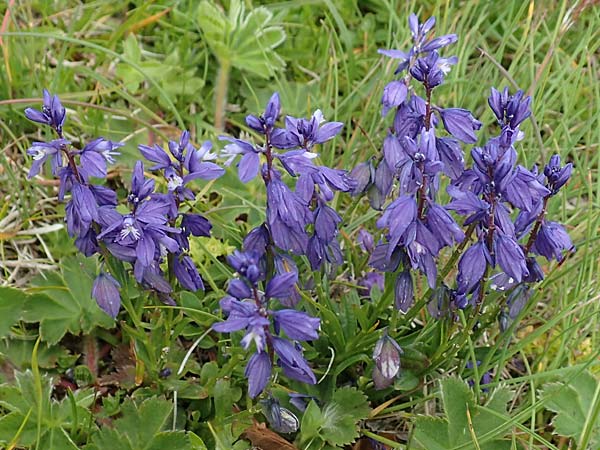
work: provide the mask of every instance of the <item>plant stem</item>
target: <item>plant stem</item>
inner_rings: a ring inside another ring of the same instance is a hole
[[[544,218],[547,210],[547,206],[550,196],[546,196],[543,201],[542,209],[536,220],[535,224],[531,232],[530,236],[524,249],[525,257],[529,254],[531,248],[535,242],[538,233]]]
[[[227,59],[222,59],[218,62],[220,63],[215,91],[215,111],[214,122],[215,128],[219,131],[223,131],[225,123],[225,110],[227,103],[227,96],[229,79],[231,68],[231,62]]]

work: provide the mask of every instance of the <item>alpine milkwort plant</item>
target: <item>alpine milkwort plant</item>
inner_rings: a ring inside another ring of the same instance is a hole
[[[140,285],[155,294],[163,303],[174,304],[171,296],[173,279],[177,279],[183,288],[191,290],[203,289],[202,280],[188,253],[190,235],[208,236],[211,226],[207,219],[199,215],[178,212],[183,201],[193,199],[195,194],[185,185],[194,178],[213,179],[224,173],[223,169],[205,160],[212,158],[207,143],[198,151],[189,142],[189,134],[184,132],[178,144],[170,141],[169,146],[173,160],[159,147],[140,146],[141,153],[156,164],[151,169],[162,170],[167,181],[168,194],[155,193],[155,181],[145,177],[143,163],[138,160],[133,170],[130,193],[127,197],[127,209],[117,209],[118,201],[117,192],[95,181],[107,177],[107,163],[115,163],[116,150],[123,145],[101,138],[93,140],[78,150],[64,137],[63,130],[66,112],[58,97],[44,90],[44,103],[41,111],[29,108],[24,112],[30,120],[51,126],[58,138],[49,142],[36,142],[27,152],[34,157],[28,178],[36,176],[49,159],[53,175],[60,179],[59,200],[70,194],[65,209],[68,234],[75,238],[75,246],[86,256],[99,255],[104,268],[111,267],[111,258],[131,264],[135,278]],[[119,290],[120,285],[115,276],[104,269],[93,283],[92,295],[103,310],[113,317],[118,314],[121,302]]]
[[[488,101],[501,129],[500,135],[489,140],[485,146],[471,149],[472,167],[465,167],[463,145],[476,143],[481,123],[466,109],[440,106],[434,103],[434,90],[442,84],[456,57],[443,58],[437,52],[457,40],[456,35],[429,36],[436,22],[433,17],[422,23],[412,14],[408,20],[414,44],[408,53],[398,50],[380,50],[381,54],[401,60],[395,73],[404,75],[385,86],[382,100],[382,113],[384,118],[391,109],[395,111],[393,124],[383,142],[383,157],[375,169],[370,161],[357,166],[353,172],[359,186],[368,192],[372,207],[384,210],[376,225],[385,231],[384,240],[378,244],[371,256],[370,263],[375,269],[395,273],[395,295],[397,308],[406,313],[414,303],[413,268],[424,274],[433,295],[429,309],[436,318],[446,315],[448,307],[463,309],[470,304],[479,308],[485,296],[487,280],[493,278],[492,289],[504,290],[522,283],[532,283],[543,279],[543,273],[534,255],[561,260],[572,245],[562,225],[546,220],[547,202],[568,181],[572,168],[571,163],[561,167],[559,155],[554,155],[541,174],[535,166],[531,171],[517,164],[517,153],[514,144],[523,138],[519,125],[530,116],[530,99],[520,91],[511,96],[507,88],[501,92],[494,89]],[[438,255],[443,247],[453,247],[459,262],[455,289],[444,285],[445,274],[438,271]],[[444,175],[448,180],[447,191],[452,200],[447,206],[439,203],[439,193]],[[449,211],[465,216],[464,231]],[[419,84],[425,96],[417,94]],[[391,195],[393,200],[386,204],[386,198]]]
[[[263,139],[258,145],[246,140],[222,136],[222,140],[229,142],[221,152],[229,165],[239,155],[238,172],[240,180],[246,184],[260,173],[266,189],[266,219],[264,223],[250,231],[243,242],[244,252],[237,252],[228,259],[241,278],[230,281],[229,296],[220,301],[223,311],[228,314],[227,321],[213,326],[216,331],[229,332],[245,329],[247,334],[242,342],[246,350],[254,340],[256,350],[246,366],[250,396],[255,397],[264,389],[270,378],[275,354],[285,376],[314,385],[316,378],[303,357],[298,341],[316,340],[320,321],[294,309],[269,310],[270,299],[276,298],[284,307],[293,308],[300,298],[297,286],[298,271],[294,256],[305,255],[313,270],[320,270],[327,262],[333,267],[344,262],[337,237],[341,216],[327,204],[333,199],[335,191],[347,192],[355,188],[355,181],[344,171],[315,164],[314,147],[333,138],[341,131],[343,124],[338,122],[326,122],[319,109],[308,119],[286,116],[284,129],[276,126],[281,109],[279,96],[276,92],[270,99],[263,114],[259,116],[251,115],[246,116],[246,124]],[[286,176],[291,181],[295,181],[295,190],[286,185]],[[281,329],[294,343],[277,335]],[[258,287],[261,280],[265,286],[264,293]]]

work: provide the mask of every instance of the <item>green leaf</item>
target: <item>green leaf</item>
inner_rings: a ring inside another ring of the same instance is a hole
[[[0,287],[0,337],[3,337],[9,334],[11,328],[21,317],[24,304],[26,300],[27,296],[23,291],[7,287]]]
[[[323,441],[334,446],[344,446],[354,441],[358,436],[358,422],[368,416],[370,409],[365,395],[354,388],[344,387],[335,391],[330,402],[325,405],[321,412],[315,402],[311,401],[303,416],[301,426],[301,441],[306,443],[317,436]]]
[[[452,449],[460,447],[464,450],[502,450],[511,448],[510,441],[503,439],[506,431],[501,426],[507,422],[502,416],[507,416],[506,409],[506,404],[511,398],[511,392],[504,388],[500,388],[493,392],[485,408],[480,407],[475,400],[474,394],[465,382],[456,378],[448,378],[441,381],[440,395],[445,414],[443,418],[417,417],[414,422],[414,438],[419,448],[424,448],[430,450]],[[487,438],[483,441],[480,437],[491,431],[498,429],[498,435]],[[477,447],[473,441],[477,440]]]
[[[42,431],[38,444],[39,448],[64,449],[68,450],[77,448],[71,440],[66,430],[73,426],[75,419],[71,415],[73,411],[73,406],[67,398],[59,402],[51,398],[53,386],[52,379],[44,374],[38,381],[32,371],[28,371],[15,373],[15,383],[0,385],[0,405],[9,412],[0,418],[0,443],[11,442],[20,426],[24,426],[18,440],[19,446],[33,446],[36,442],[38,426]],[[89,416],[88,408],[93,403],[94,397],[91,389],[76,390],[73,394],[75,408],[79,417]],[[39,388],[35,383],[41,384],[41,396]]]
[[[460,443],[468,442],[470,439],[467,415],[468,413],[472,415],[475,408],[473,395],[469,387],[461,380],[454,378],[447,378],[441,384],[441,391],[444,408],[448,422],[448,431],[449,443],[453,446]]]
[[[227,16],[212,2],[205,0],[199,3],[196,15],[197,22],[209,46],[219,60],[227,62],[240,70],[252,73],[264,78],[268,78],[285,67],[285,61],[273,50],[284,42],[286,35],[283,27],[273,23],[273,13],[262,5],[246,13],[244,3],[237,0],[230,2],[229,12]]]
[[[366,396],[355,388],[345,387],[336,390],[332,397],[332,401],[323,409],[323,420],[320,433],[324,440],[333,445],[343,446],[351,443],[358,437],[359,431],[358,422],[368,416],[370,409],[368,405]]]
[[[113,428],[104,427],[92,436],[90,445],[85,448],[91,450],[159,450],[167,448],[173,449],[192,450],[190,440],[186,433],[181,431],[163,431],[169,423],[173,406],[172,402],[164,399],[154,397],[145,400],[138,405],[132,399],[127,399],[123,404],[121,410],[122,416],[113,422]]]
[[[304,412],[301,423],[301,429],[302,439],[306,441],[315,436],[317,436],[321,423],[323,419],[321,412],[316,402],[311,400]]]
[[[588,448],[600,448],[600,417],[596,416],[594,421],[593,415],[595,402],[598,402],[599,382],[590,372],[583,372],[567,384],[563,382],[548,383],[542,387],[543,395],[546,400],[546,408],[556,413],[555,417],[552,422],[557,435],[575,438],[578,442],[581,438],[587,422],[589,435]]]
[[[448,423],[446,420],[429,417],[417,417],[414,422],[415,429],[414,434],[415,441],[423,448],[430,450],[447,450],[451,448],[448,435]]]
[[[97,326],[108,328],[114,327],[114,320],[100,309],[90,295],[97,268],[94,261],[80,256],[65,259],[61,266],[61,273],[48,273],[35,279],[34,283],[44,295],[33,295],[28,297],[24,307],[23,320],[30,322],[40,322],[40,335],[43,341],[53,344],[57,342],[68,332],[75,334],[82,332],[89,333]]]
[[[134,33],[130,33],[124,42],[123,46],[124,54],[129,60],[136,62],[141,62],[141,50],[138,42]]]

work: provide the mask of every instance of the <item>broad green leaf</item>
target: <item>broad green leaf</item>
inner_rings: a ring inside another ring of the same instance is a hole
[[[558,435],[575,438],[578,442],[584,430],[584,426],[588,418],[592,413],[593,401],[596,397],[599,382],[590,372],[583,372],[568,384],[562,382],[550,383],[543,386],[543,396],[547,400],[545,404],[547,409],[556,413],[552,423]],[[595,423],[590,423],[591,430],[588,444],[589,448],[600,448],[600,417],[596,417]]]
[[[442,381],[441,386],[441,393],[448,424],[448,433],[449,441],[451,445],[468,442],[470,439],[467,416],[468,413],[473,416],[475,409],[473,394],[467,384],[461,380],[454,378],[449,378]]]
[[[17,430],[25,423],[23,430],[18,440],[20,446],[30,446],[34,444],[37,437],[38,423],[42,432],[40,439],[39,448],[63,449],[68,450],[77,448],[71,440],[67,432],[73,425],[74,420],[72,416],[73,406],[68,398],[57,401],[51,398],[53,387],[52,379],[44,374],[38,381],[31,370],[15,373],[15,383],[0,385],[0,405],[9,413],[0,418],[0,443],[10,442],[14,437]],[[95,399],[91,388],[73,392],[74,404],[78,417],[83,418],[89,415],[89,408]]]
[[[172,402],[164,399],[154,397],[145,400],[138,405],[132,399],[127,399],[123,404],[121,410],[122,416],[113,422],[113,428],[104,427],[92,436],[90,445],[86,446],[86,450],[151,450],[172,449],[191,450],[192,448],[188,437],[184,431],[164,431],[170,423],[169,419],[173,408]]]
[[[131,32],[125,40],[123,46],[124,54],[129,60],[140,63],[141,58],[141,51],[140,46],[134,34]]]
[[[323,422],[321,426],[320,434],[322,438],[332,445],[344,446],[352,442],[358,437],[358,422],[368,416],[370,409],[368,405],[366,396],[355,388],[343,387],[334,392],[331,402],[327,404],[323,410]]]
[[[209,46],[219,60],[227,62],[240,70],[250,72],[266,79],[285,67],[285,62],[273,49],[285,41],[285,32],[282,27],[273,23],[273,13],[265,7],[260,6],[246,13],[244,4],[238,0],[230,1],[229,12],[227,16],[216,6],[210,1],[205,0],[199,3],[196,15],[198,24]]]
[[[9,334],[11,327],[20,319],[25,301],[27,296],[24,292],[17,289],[6,287],[0,287],[0,337],[3,337]]]
[[[77,335],[81,332],[89,333],[97,326],[108,328],[114,327],[114,320],[100,309],[91,296],[91,291],[97,268],[93,260],[78,256],[65,259],[61,265],[61,273],[48,273],[35,279],[34,283],[44,295],[33,295],[28,297],[24,309],[23,320],[30,322],[40,322],[40,335],[42,340],[51,344],[58,342],[67,332]]]
[[[317,436],[319,429],[323,419],[321,412],[316,402],[311,400],[304,412],[301,423],[301,433],[302,439],[306,441],[311,439],[313,437]]]
[[[506,404],[511,398],[510,391],[504,388],[497,389],[491,396],[486,406],[487,410],[478,406],[473,393],[465,382],[456,378],[442,379],[440,393],[445,415],[441,418],[426,417],[418,416],[414,422],[414,438],[419,447],[430,450],[452,449],[460,447],[464,450],[507,450],[511,448],[511,441],[503,439],[506,431],[501,428],[505,421],[501,416],[507,416],[506,409]],[[483,441],[480,437],[489,432],[498,429],[498,436],[494,436]]]
[[[344,387],[335,391],[330,402],[325,405],[321,411],[314,401],[309,404],[302,418],[301,427],[301,441],[307,443],[318,436],[323,442],[322,446],[327,443],[333,446],[344,446],[354,441],[358,436],[358,422],[368,416],[370,409],[365,395],[354,388]]]
[[[418,416],[414,422],[414,440],[423,448],[430,450],[447,450],[452,448],[448,435],[448,424],[446,420],[429,417]]]

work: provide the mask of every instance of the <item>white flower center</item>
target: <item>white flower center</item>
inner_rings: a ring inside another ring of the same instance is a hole
[[[32,155],[34,160],[39,160],[45,157],[46,155],[45,147],[35,146],[30,149],[34,152]]]
[[[122,231],[121,229],[120,236],[122,240],[130,236],[135,240],[139,239],[141,235],[140,232],[134,225],[133,219],[127,217],[124,221]]]
[[[183,185],[183,179],[177,175],[172,175],[169,179],[168,184],[167,182],[168,189],[169,191],[173,191]]]

